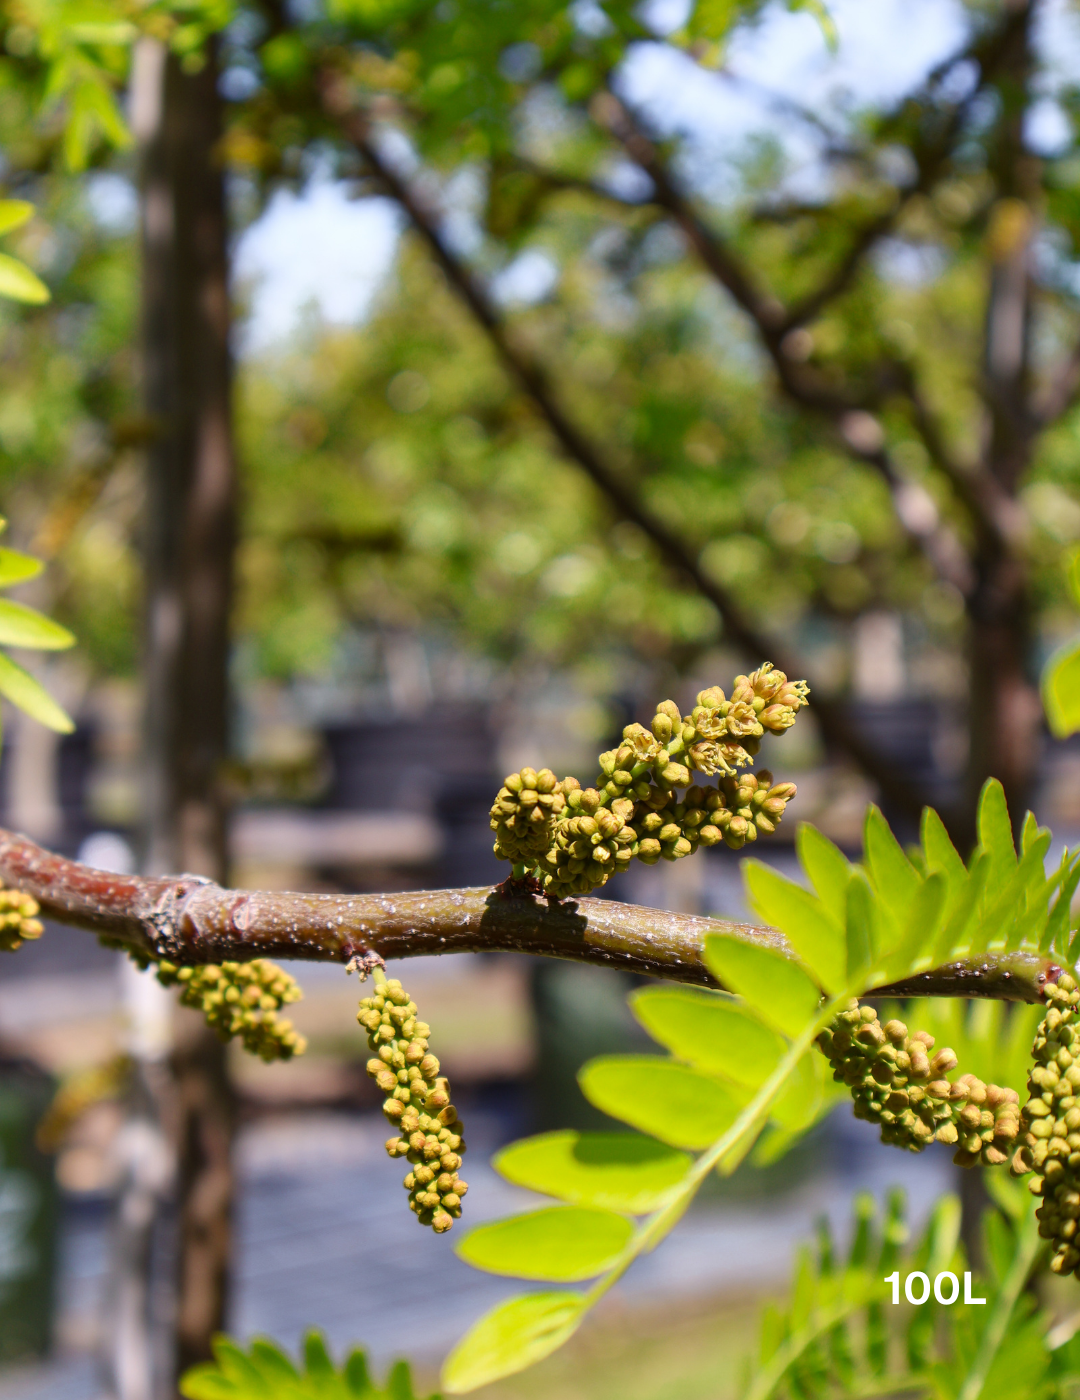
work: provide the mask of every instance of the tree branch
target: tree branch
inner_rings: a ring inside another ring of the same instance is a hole
[[[196,876],[140,877],[102,872],[42,849],[26,837],[0,829],[0,881],[35,897],[45,918],[78,926],[118,942],[131,952],[188,966],[267,957],[347,963],[371,950],[385,959],[482,951],[508,951],[563,958],[703,986],[717,986],[703,962],[704,939],[708,933],[726,933],[793,957],[782,935],[775,928],[651,909],[593,897],[553,903],[532,895],[510,896],[490,887],[374,895],[289,893],[230,890]],[[974,959],[962,959],[875,991],[874,996],[974,996],[1025,1002],[1039,1001],[1042,987],[1059,972],[1048,960],[1029,953],[986,953]]]
[[[484,330],[508,372],[530,398],[566,455],[581,467],[623,518],[635,522],[655,545],[664,559],[718,609],[728,637],[750,657],[767,658],[790,675],[804,675],[806,668],[776,637],[760,632],[739,608],[731,594],[705,571],[677,533],[652,512],[563,411],[543,369],[514,342],[487,295],[441,235],[435,215],[376,148],[366,115],[352,106],[336,75],[329,75],[323,85],[323,99],[328,112],[420,234],[452,287]],[[920,812],[923,798],[910,782],[882,761],[877,749],[858,734],[845,707],[825,698],[815,698],[815,716],[825,737],[837,750],[847,753],[893,802],[913,816]]]
[[[886,390],[904,388],[890,364],[881,365],[880,383],[871,394],[858,397],[837,390],[793,351],[793,332],[820,310],[825,300],[842,293],[871,245],[895,219],[895,210],[874,224],[873,234],[849,264],[842,264],[831,280],[793,311],[756,285],[750,272],[720,236],[705,225],[690,199],[680,190],[654,142],[641,131],[622,101],[609,91],[593,101],[593,116],[623,147],[654,184],[654,200],[672,216],[708,271],[721,283],[753,323],[785,393],[795,403],[833,423],[851,454],[875,468],[888,486],[901,527],[940,577],[967,596],[973,585],[973,574],[963,547],[952,528],[942,521],[927,495],[918,510],[912,509],[911,490],[889,455],[879,423],[868,411],[876,406]]]

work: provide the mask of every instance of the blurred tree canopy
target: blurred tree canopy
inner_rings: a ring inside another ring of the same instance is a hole
[[[270,674],[318,665],[341,625],[443,620],[503,660],[526,654],[562,664],[609,647],[685,663],[718,638],[811,677],[825,734],[906,806],[927,796],[883,761],[842,704],[848,676],[833,654],[824,673],[800,647],[809,619],[840,630],[866,609],[900,610],[967,659],[970,747],[965,797],[950,819],[963,836],[986,773],[1002,778],[1013,810],[1022,811],[1038,760],[1038,633],[1069,628],[1061,550],[1080,533],[1075,400],[1080,379],[1077,166],[1071,143],[1078,79],[1054,48],[1044,0],[940,4],[958,35],[954,51],[898,100],[836,95],[804,109],[796,92],[765,94],[783,118],[755,140],[729,139],[709,103],[742,92],[733,56],[747,31],[776,23],[775,4],[480,3],[474,0],[331,0],[302,17],[272,2],[215,10],[124,11],[129,33],[167,31],[192,62],[220,62],[230,121],[220,154],[233,171],[239,219],[252,218],[280,185],[302,186],[317,169],[394,198],[416,231],[370,322],[354,333],[334,332],[244,366],[240,395],[247,489],[241,622]],[[65,94],[40,105],[47,46],[25,21],[8,21],[1,72],[8,183],[48,210],[23,243],[57,294],[52,309],[15,315],[20,375],[48,384],[44,363],[62,345],[63,387],[20,440],[0,431],[25,480],[75,481],[80,447],[96,434],[102,458],[138,437],[124,357],[132,304],[129,242],[87,214],[86,176],[73,188],[63,168],[118,160],[91,132],[79,150],[55,133]],[[500,293],[500,274],[531,261],[539,289],[522,302]],[[1032,118],[1049,103],[1067,136],[1039,144]],[[117,664],[126,629],[99,623],[101,654]],[[120,48],[98,47],[113,91],[124,83]],[[121,519],[120,487],[101,485],[112,512],[83,520]],[[675,99],[683,87],[702,97],[692,121]],[[107,586],[123,609],[123,569],[109,568]],[[828,14],[814,8],[822,45],[836,41]],[[650,99],[639,77],[644,63],[658,76]]]

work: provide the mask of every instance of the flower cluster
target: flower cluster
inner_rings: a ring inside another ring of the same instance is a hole
[[[683,858],[699,848],[723,842],[734,850],[775,830],[796,790],[794,783],[775,784],[771,772],[742,772],[757,754],[764,733],[782,734],[794,723],[798,710],[808,703],[806,682],[792,682],[767,662],[750,676],[737,676],[730,700],[718,686],[700,692],[691,714],[684,717],[673,700],[660,703],[648,729],[637,723],[626,726],[620,747],[600,755],[597,785],[584,790],[574,777],[559,781],[551,770],[524,769],[507,777],[490,812],[497,857],[511,861],[518,875],[535,874],[551,898],[588,894],[636,858],[647,864]],[[715,787],[692,783],[693,772],[717,778]]]
[[[39,906],[34,898],[17,890],[0,887],[0,951],[12,952],[18,949],[24,941],[33,941],[41,936],[44,926],[38,918]]]
[[[1022,1139],[1010,1166],[1017,1176],[1036,1171],[1028,1185],[1030,1191],[1044,1200],[1037,1212],[1040,1235],[1053,1243],[1055,1251],[1049,1267],[1057,1274],[1080,1273],[1080,1100],[1077,1096],[1080,1079],[1080,991],[1072,978],[1065,974],[1045,989],[1044,995],[1049,1007],[1037,1030],[1033,1046],[1034,1064],[1028,1076],[1029,1097],[1021,1112]]]
[[[855,1117],[880,1124],[882,1142],[919,1152],[935,1140],[958,1147],[953,1159],[959,1166],[1000,1165],[1006,1161],[1020,1127],[1019,1097],[1015,1090],[984,1083],[972,1074],[964,1074],[951,1084],[944,1076],[957,1067],[957,1056],[947,1047],[933,1053],[934,1037],[922,1031],[911,1034],[899,1019],[880,1024],[875,1010],[853,1000],[818,1037],[818,1043],[834,1068],[834,1078],[851,1088]]]
[[[374,969],[375,993],[361,1000],[357,1019],[367,1032],[369,1046],[377,1056],[367,1062],[367,1070],[387,1097],[382,1111],[399,1132],[385,1143],[390,1157],[405,1157],[412,1166],[402,1182],[409,1193],[409,1203],[421,1224],[430,1225],[437,1234],[449,1230],[461,1211],[461,1200],[469,1187],[457,1174],[465,1151],[461,1122],[450,1100],[447,1079],[439,1074],[439,1061],[428,1049],[430,1026],[416,1018],[417,1007],[396,979],[387,979],[381,969]]]
[[[239,1035],[245,1049],[267,1061],[288,1059],[306,1050],[306,1041],[289,1022],[276,1014],[282,1005],[300,1000],[302,994],[293,977],[268,959],[257,959],[247,963],[227,962],[217,965],[182,967],[167,961],[156,964],[156,977],[165,986],[177,985],[181,988],[180,999],[183,1004],[201,1010],[210,1026],[225,1040]]]

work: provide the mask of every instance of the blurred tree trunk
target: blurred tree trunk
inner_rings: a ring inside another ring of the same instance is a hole
[[[211,45],[202,68],[190,73],[158,44],[150,44],[141,55],[144,69],[136,119],[142,148],[143,360],[145,407],[157,430],[148,452],[144,543],[146,575],[144,869],[149,873],[190,872],[221,881],[227,880],[226,802],[223,781],[228,732],[228,648],[236,521],[235,461],[232,435],[227,230],[224,177],[215,155],[222,130],[216,51]],[[231,1250],[232,1156],[235,1112],[223,1045],[194,1012],[180,1012],[175,1036],[173,1125],[177,1154],[177,1252],[175,1376],[210,1355],[210,1338],[224,1326]]]

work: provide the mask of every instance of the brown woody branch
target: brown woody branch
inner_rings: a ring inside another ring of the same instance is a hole
[[[702,263],[752,321],[784,392],[794,403],[833,423],[851,454],[875,468],[888,485],[900,524],[940,577],[967,595],[974,580],[966,553],[952,529],[936,518],[929,522],[913,515],[906,500],[907,484],[884,445],[884,435],[874,420],[880,440],[868,449],[847,429],[853,418],[866,418],[890,390],[911,396],[913,378],[910,372],[898,374],[891,361],[878,366],[878,384],[860,398],[838,390],[793,351],[791,335],[847,289],[869,252],[894,224],[904,201],[866,225],[854,239],[845,258],[821,286],[791,310],[756,285],[752,275],[722,237],[703,222],[693,203],[676,183],[657,145],[639,128],[625,105],[611,92],[593,101],[593,115],[653,182],[655,202],[672,216]],[[968,484],[963,469],[950,457],[923,400],[913,401],[917,432],[934,445],[932,454],[981,531],[1000,539],[998,516],[986,507],[980,488]],[[924,187],[944,157],[942,153],[927,161],[909,195]]]
[[[677,533],[647,508],[638,495],[564,412],[544,370],[512,338],[487,295],[440,234],[437,218],[411,186],[382,155],[372,137],[367,115],[353,107],[337,76],[329,75],[322,88],[327,111],[394,200],[402,207],[455,291],[484,330],[507,371],[529,397],[567,457],[580,466],[622,517],[635,523],[655,545],[663,558],[717,608],[729,638],[751,657],[768,659],[792,676],[805,674],[805,667],[777,638],[759,631],[737,605],[732,595],[703,569]],[[815,697],[815,716],[827,741],[850,756],[893,802],[915,816],[922,807],[915,787],[884,763],[877,750],[854,729],[844,708],[831,701]]]
[[[507,895],[490,887],[371,895],[289,893],[231,890],[192,875],[158,878],[111,874],[56,855],[17,834],[0,830],[0,881],[35,897],[45,917],[104,935],[135,954],[190,966],[267,957],[347,963],[372,951],[389,960],[423,955],[489,951],[508,951],[569,959],[702,986],[717,986],[702,960],[706,934],[725,933],[793,956],[777,929],[590,898],[554,903],[533,895]],[[1024,953],[997,953],[957,961],[876,991],[874,995],[979,997],[1038,1002],[1043,985],[1059,971],[1044,958]]]

